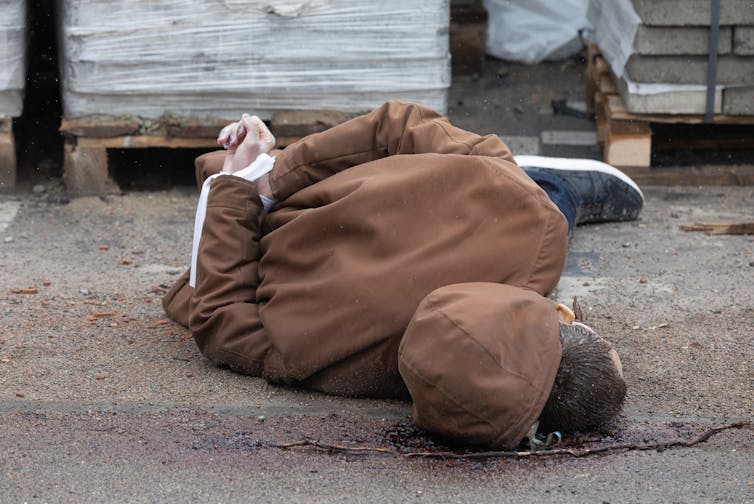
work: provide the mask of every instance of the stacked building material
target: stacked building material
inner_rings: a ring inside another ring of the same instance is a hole
[[[591,0],[589,18],[594,27],[597,45],[616,76],[616,84],[628,111],[635,113],[658,114],[704,114],[707,110],[707,91],[711,21],[711,0]],[[750,0],[725,0],[720,2],[718,43],[715,49],[717,56],[714,98],[712,113],[730,115],[754,115],[754,9]]]
[[[25,32],[26,20],[24,0],[0,0],[0,119],[19,116],[22,112],[23,94],[25,79]]]
[[[251,111],[266,119],[279,110],[335,110],[352,113],[368,110],[390,99],[411,100],[444,111],[450,79],[450,62],[448,46],[449,0],[385,0],[379,3],[368,0],[169,0],[158,2],[147,0],[59,0],[64,112],[68,118],[98,114],[127,115],[155,118],[163,116],[237,118],[240,113]]]

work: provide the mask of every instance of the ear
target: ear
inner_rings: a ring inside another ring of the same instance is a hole
[[[573,323],[576,317],[573,311],[564,304],[559,304],[556,306],[556,310],[558,313],[558,317],[560,322],[567,324]]]

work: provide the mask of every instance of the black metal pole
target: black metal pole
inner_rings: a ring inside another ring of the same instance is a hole
[[[711,123],[713,118],[716,90],[717,50],[718,52],[719,28],[719,10],[720,4],[719,0],[711,0],[710,36],[709,43],[709,48],[707,80],[705,116],[705,123]]]

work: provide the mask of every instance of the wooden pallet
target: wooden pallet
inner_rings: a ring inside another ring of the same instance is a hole
[[[15,142],[13,134],[11,118],[0,118],[0,191],[12,190],[15,186],[16,180],[16,165]]]
[[[101,195],[112,191],[116,187],[109,176],[107,149],[154,148],[180,148],[203,149],[220,148],[215,140],[221,128],[233,121],[216,119],[179,119],[166,117],[156,120],[148,120],[132,117],[119,117],[100,115],[71,119],[62,119],[60,133],[65,137],[63,177],[68,192],[72,195]],[[277,141],[278,146],[283,147],[309,134],[324,130],[346,120],[349,116],[335,111],[285,111],[274,114],[269,122],[269,126]]]
[[[725,126],[739,126],[749,130],[710,136],[708,129],[703,136],[694,137],[681,132],[688,132],[688,125],[701,125],[705,123],[704,115],[678,114],[636,114],[628,111],[615,84],[615,77],[595,46],[590,46],[588,53],[586,84],[587,104],[595,116],[598,138],[604,148],[604,159],[607,163],[623,168],[648,171],[650,166],[652,153],[662,149],[685,149],[689,150],[714,149],[754,148],[754,116],[714,115],[712,121],[712,125]],[[677,125],[678,135],[669,134],[668,125]],[[657,132],[658,128],[664,130],[661,136]]]

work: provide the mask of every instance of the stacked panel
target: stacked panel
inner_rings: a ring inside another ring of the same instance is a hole
[[[69,118],[96,114],[131,115],[152,118],[164,116],[236,118],[240,113],[251,111],[266,119],[279,110],[333,110],[361,113],[391,99],[415,101],[444,112],[450,79],[450,60],[448,48],[449,0],[386,0],[379,2],[364,0],[171,0],[156,2],[147,0],[60,0],[60,31],[61,35],[64,113]]]

